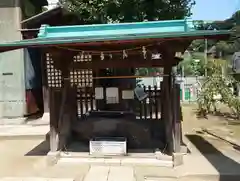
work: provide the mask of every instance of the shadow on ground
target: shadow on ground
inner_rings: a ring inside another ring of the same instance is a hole
[[[219,181],[239,181],[240,179],[240,164],[232,159],[228,157],[222,153],[217,149],[210,143],[201,136],[197,135],[186,135],[187,137],[196,147],[204,156],[215,168],[219,173],[220,176]]]
[[[233,142],[228,140],[223,137],[221,137],[215,134],[208,131],[209,130],[205,130],[203,131],[210,135],[214,137],[227,143],[231,145],[235,150],[240,151],[240,146],[238,144],[234,143]]]
[[[50,150],[50,147],[49,140],[46,140],[42,142],[37,146],[35,147],[27,153],[26,152],[25,156],[43,156],[47,155]]]

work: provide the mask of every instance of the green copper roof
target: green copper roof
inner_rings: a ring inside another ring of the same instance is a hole
[[[29,40],[18,41],[9,43],[0,44],[0,51],[6,51],[12,49],[23,48],[28,46],[59,45],[67,44],[86,43],[106,42],[115,41],[119,41],[149,39],[158,39],[165,38],[163,39],[180,38],[187,38],[196,39],[200,37],[208,37],[220,35],[228,35],[231,33],[229,31],[207,30],[196,30],[193,24],[193,22],[187,19],[182,20],[162,21],[143,22],[133,23],[109,24],[91,25],[69,26],[65,26],[51,27],[46,25],[42,25],[38,34],[38,38]]]

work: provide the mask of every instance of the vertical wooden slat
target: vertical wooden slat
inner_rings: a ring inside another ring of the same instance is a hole
[[[149,107],[148,105],[149,109],[150,118],[152,121],[153,115],[153,101],[152,103],[153,96],[151,86],[148,86],[149,93],[148,97],[149,95]]]
[[[77,90],[76,86],[74,86],[71,88],[70,99],[71,97],[70,103],[71,101],[71,107],[72,111],[71,111],[73,115],[75,120],[77,119],[78,115],[77,99]]]
[[[88,94],[87,87],[85,87],[84,90],[84,94],[85,98],[84,96],[85,100],[84,98],[85,107],[85,111],[84,113],[85,115],[88,111]]]
[[[146,104],[147,99],[148,98],[145,99],[141,102],[143,102],[143,107],[144,111],[143,109],[144,113],[144,118],[146,121],[147,117],[147,102]],[[146,86],[144,86],[144,92],[146,92]]]
[[[154,126],[153,111],[153,105],[154,93],[153,95],[154,89],[153,91],[151,86],[148,86],[148,90],[149,104],[148,106],[149,110],[150,120],[149,119],[150,123],[150,125],[151,131],[150,129],[151,137],[155,136],[154,135]]]
[[[158,98],[159,100],[157,87],[155,84],[154,89],[154,98],[155,104],[154,102],[155,114],[155,119],[158,120],[158,111],[159,113],[158,103],[158,101],[159,103]]]
[[[139,115],[141,120],[143,117],[143,109],[142,105],[143,107],[142,101],[138,101],[139,111]]]
[[[90,98],[90,103],[91,111],[93,111],[94,110],[93,105],[94,97],[93,99],[94,93],[93,87],[92,89],[91,87]]]
[[[80,111],[80,115],[82,118],[83,114],[83,98],[82,94],[83,92],[81,88],[79,91],[79,97]]]

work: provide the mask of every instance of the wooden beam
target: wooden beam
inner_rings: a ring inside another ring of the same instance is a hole
[[[166,64],[171,64],[171,66],[175,66],[183,59],[175,57],[174,60],[170,61],[172,60],[165,61],[167,60],[158,60],[132,59],[134,60],[125,59],[119,60],[121,59],[115,60],[101,60],[93,62],[75,62],[70,65],[70,68],[73,69],[90,69],[95,70],[99,69],[112,68],[138,68],[157,67],[162,67]]]
[[[151,39],[152,38],[146,39],[123,40],[111,41],[103,41],[105,42],[99,41],[92,42],[76,43],[68,43],[60,45],[61,47],[78,47],[79,49],[84,48],[88,48],[101,49],[105,47],[114,47],[112,46],[119,48],[119,46],[125,47],[125,48],[133,45],[136,46],[142,46],[150,44],[154,44],[169,41],[173,41],[173,45],[175,40],[183,40],[192,41],[198,39],[220,39],[224,40],[229,38],[230,35],[206,35],[204,36],[176,37],[163,38]],[[41,45],[39,46],[50,47],[55,47],[59,46],[59,44],[50,44],[48,45]]]

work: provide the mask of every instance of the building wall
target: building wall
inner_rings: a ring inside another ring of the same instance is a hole
[[[23,50],[15,50],[17,51],[12,51],[0,54],[0,118],[5,117],[3,118],[7,118],[22,117],[25,113],[25,94],[24,71],[24,67]],[[21,40],[21,33],[17,30],[21,29],[20,26],[21,17],[20,0],[0,0],[0,41],[1,43],[9,41]]]

